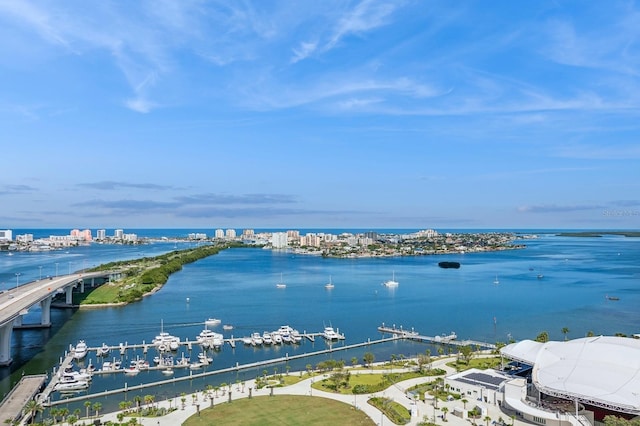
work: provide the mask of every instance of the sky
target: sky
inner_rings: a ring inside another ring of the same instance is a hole
[[[640,4],[633,1],[445,1],[426,0],[360,1],[182,0],[98,1],[0,0],[0,228],[350,228],[513,228],[640,229]]]

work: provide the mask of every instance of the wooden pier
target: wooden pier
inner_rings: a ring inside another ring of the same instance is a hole
[[[465,340],[457,340],[457,336],[453,331],[450,335],[434,336],[428,336],[422,335],[412,328],[410,331],[402,328],[396,328],[395,324],[391,327],[385,326],[384,323],[377,329],[382,333],[391,334],[398,337],[427,343],[449,345],[458,347],[467,346],[476,347],[484,349],[496,349],[496,345],[491,343],[467,339]]]

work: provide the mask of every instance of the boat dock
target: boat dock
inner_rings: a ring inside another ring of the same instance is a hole
[[[325,354],[343,351],[397,340],[399,336],[394,336],[373,340],[368,340],[364,342],[354,344],[335,347],[331,346],[327,349],[290,356],[287,354],[283,357],[235,366],[217,370],[194,373],[191,371],[189,375],[161,380],[133,386],[126,386],[121,388],[99,392],[89,395],[80,396],[67,398],[54,401],[49,400],[49,393],[43,392],[41,400],[43,404],[50,407],[80,401],[85,401],[89,398],[96,398],[136,391],[152,387],[164,385],[222,374],[265,367],[266,366]]]
[[[422,335],[412,328],[410,331],[402,328],[396,328],[395,324],[391,327],[386,326],[383,322],[382,326],[378,326],[378,331],[384,334],[392,334],[402,338],[428,343],[449,345],[458,347],[467,346],[476,347],[484,349],[496,349],[496,345],[491,343],[467,339],[465,340],[457,340],[457,336],[453,331],[449,335],[433,336],[428,336]]]

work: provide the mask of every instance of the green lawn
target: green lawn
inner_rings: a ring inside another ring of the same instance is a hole
[[[227,426],[243,426],[247,425],[266,426],[274,425],[283,426],[322,426],[330,424],[341,425],[363,425],[372,426],[376,424],[361,411],[355,409],[350,405],[324,398],[304,396],[283,395],[255,397],[251,399],[245,398],[228,403],[219,404],[212,408],[201,410],[200,416],[194,415],[182,424],[186,426],[223,424]]]

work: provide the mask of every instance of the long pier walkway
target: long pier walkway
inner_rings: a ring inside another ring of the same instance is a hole
[[[7,422],[6,420],[17,421],[22,417],[23,409],[29,401],[37,395],[43,387],[47,377],[46,375],[28,375],[21,378],[19,382],[0,403],[0,421]]]
[[[450,335],[436,336],[429,336],[421,335],[412,329],[411,331],[402,328],[391,327],[385,326],[384,323],[378,329],[381,333],[392,334],[406,339],[429,343],[450,345],[459,347],[466,346],[476,347],[484,349],[495,349],[497,345],[490,343],[467,339],[465,340],[457,340],[457,336],[453,331]]]

